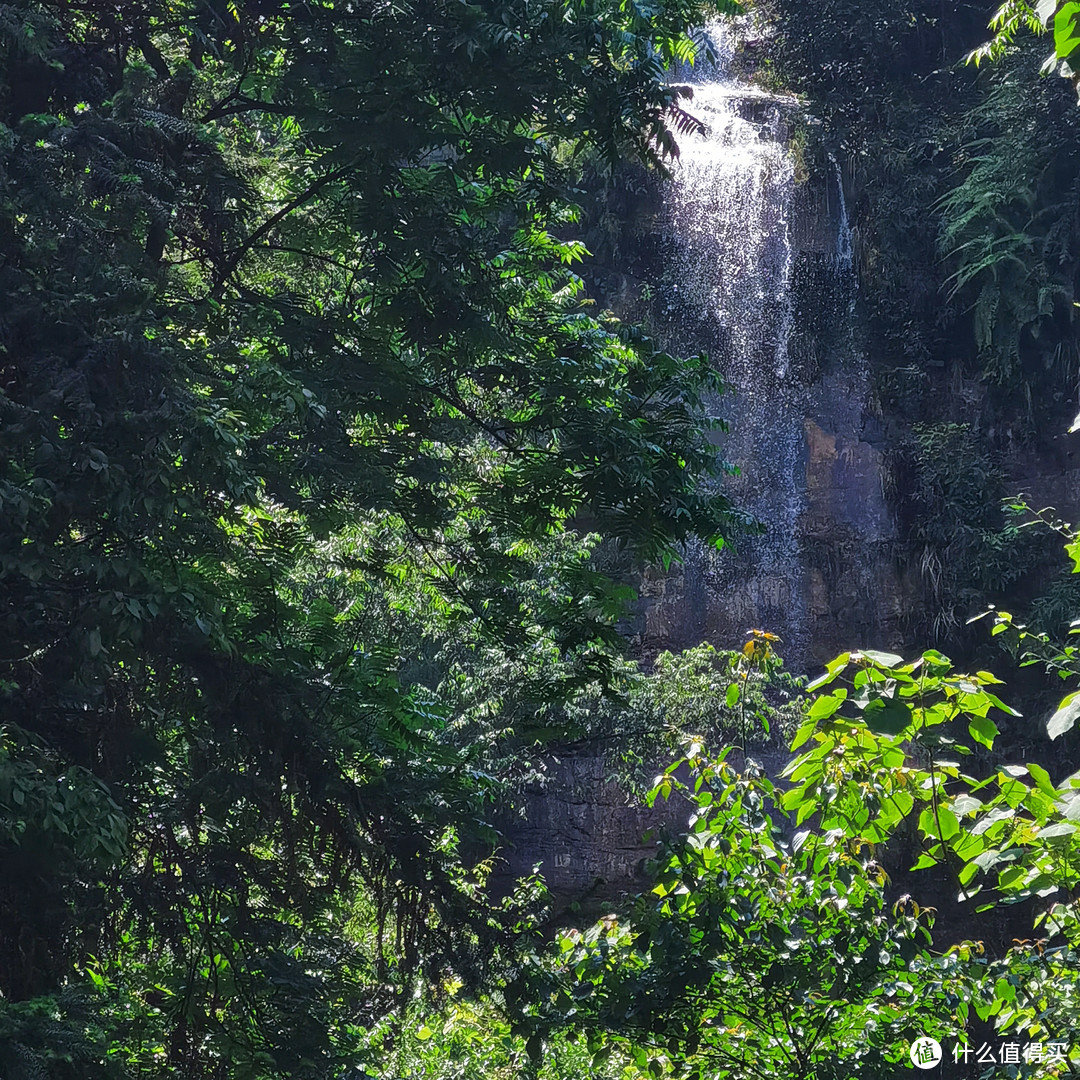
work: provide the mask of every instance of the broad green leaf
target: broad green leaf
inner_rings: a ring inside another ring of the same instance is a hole
[[[1080,34],[1077,27],[1077,20],[1080,15],[1080,2],[1070,1],[1059,6],[1054,16],[1054,41],[1055,53],[1058,58],[1067,62],[1074,70],[1073,57],[1080,44]]]
[[[803,745],[806,741],[817,728],[816,721],[806,720],[798,729],[790,747],[793,752]],[[796,763],[793,761],[787,765],[780,775],[785,776],[789,775],[789,771],[794,769]]]
[[[991,693],[986,693],[986,697],[999,709],[1009,715],[1015,717],[1021,717],[1022,713],[1005,703],[997,696]]]
[[[865,725],[877,735],[896,736],[911,723],[912,715],[910,707],[903,702],[894,698],[881,697],[871,700],[863,711]]]
[[[1072,729],[1080,715],[1080,690],[1068,695],[1063,699],[1058,708],[1047,723],[1047,733],[1052,740]]]
[[[937,650],[932,649],[925,651],[922,655],[925,667],[930,675],[941,676],[948,672],[952,667],[952,662],[945,656]]]
[[[1065,545],[1065,550],[1067,554],[1073,561],[1072,573],[1080,573],[1080,539],[1069,543]]]
[[[914,804],[914,798],[910,793],[904,790],[897,790],[892,793],[886,803],[886,806],[894,808],[893,811],[897,816],[897,820],[903,820],[911,810]]]
[[[1027,785],[1018,780],[1010,778],[999,773],[998,781],[1002,796],[1008,806],[1014,809],[1018,808],[1030,794],[1030,790]]]
[[[979,867],[973,862],[967,864],[961,868],[958,875],[959,881],[962,886],[967,886],[979,871]]]
[[[1042,824],[1056,815],[1057,807],[1055,799],[1037,788],[1029,790],[1023,800],[1022,805],[1029,810],[1036,821]]]
[[[1035,781],[1038,788],[1043,792],[1052,798],[1056,798],[1058,794],[1058,789],[1054,786],[1048,773],[1044,768],[1036,763],[1029,762],[1027,766],[1030,775]]]
[[[903,664],[903,657],[891,653],[874,650],[862,650],[861,653],[855,655],[864,657],[870,660],[877,665],[890,668],[897,667]]]
[[[940,860],[930,853],[925,852],[920,855],[918,859],[911,869],[916,870],[926,869],[934,867],[938,865]]]
[[[847,691],[843,687],[832,694],[819,696],[813,703],[807,713],[808,719],[818,721],[830,717],[841,707],[847,696]]]
[[[938,805],[936,812],[932,805],[924,809],[919,818],[919,828],[926,835],[943,840],[948,840],[960,833],[960,825],[955,815],[945,805]]]
[[[806,685],[806,691],[811,693],[832,681],[848,666],[851,654],[845,652],[826,664],[826,672]]]
[[[992,720],[984,716],[972,716],[969,721],[969,731],[973,739],[989,749],[993,748],[994,738],[999,734],[999,730]]]

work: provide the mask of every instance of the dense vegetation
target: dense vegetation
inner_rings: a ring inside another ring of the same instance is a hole
[[[1078,408],[1076,313],[1080,219],[1076,218],[1080,112],[1069,80],[1038,75],[1053,41],[1013,28],[993,42],[994,63],[964,63],[965,56],[988,40],[987,11],[968,3],[904,2],[867,21],[860,5],[838,0],[807,4],[765,0],[779,35],[759,68],[759,77],[802,92],[823,126],[823,145],[845,164],[852,205],[867,349],[874,366],[878,405],[889,432],[895,508],[908,542],[911,562],[921,568],[925,603],[912,624],[913,638],[968,650],[984,638],[963,631],[963,618],[991,600],[1031,603],[1041,626],[1063,633],[1080,599],[1046,536],[1017,530],[1018,522],[1000,510],[1001,499],[1017,494],[1009,474],[1033,472],[1032,462],[1066,462],[1072,449],[1065,434]],[[1005,4],[1015,14],[1026,4]]]
[[[684,114],[661,72],[701,14],[694,4],[637,12],[613,6],[192,3],[126,6],[26,2],[2,6],[0,290],[3,294],[0,455],[4,715],[0,756],[0,992],[5,1076],[69,1075],[336,1076],[351,1064],[381,1064],[381,1021],[447,970],[475,980],[513,930],[513,915],[483,890],[493,802],[515,772],[496,765],[543,738],[564,699],[585,687],[614,690],[621,590],[590,564],[593,530],[655,560],[691,533],[719,544],[737,519],[709,478],[722,473],[699,405],[718,377],[702,360],[667,357],[636,331],[588,313],[572,268],[581,248],[556,234],[574,217],[570,195],[576,157],[662,159]]]
[[[847,654],[807,691],[783,672],[764,631],[735,654],[705,646],[641,669],[625,656],[626,562],[668,564],[691,537],[721,547],[751,522],[723,494],[722,421],[707,412],[724,381],[706,357],[677,357],[591,304],[576,273],[579,180],[632,158],[660,175],[694,121],[666,70],[692,55],[691,29],[734,3],[525,0],[355,2],[13,0],[0,14],[0,1080],[587,1076],[890,1076],[916,1034],[949,1036],[980,1021],[1032,1040],[1067,1040],[1077,997],[1077,780],[990,758],[1004,705],[988,672],[959,676],[942,655]],[[983,81],[951,64],[980,40],[987,14],[962,5],[897,6],[870,23],[847,0],[770,1],[776,80],[804,91],[860,181],[861,264],[879,349],[879,393],[900,419],[897,456],[912,468],[910,533],[935,571],[928,628],[945,637],[970,599],[1036,593],[1028,579],[1056,554],[998,518],[1004,445],[1068,423],[1076,378],[1077,118],[1065,80],[1038,84],[1021,44]],[[650,797],[687,798],[692,830],[659,850],[653,889],[593,927],[553,928],[539,878],[497,883],[498,827],[547,745],[603,739],[629,760],[688,745]],[[932,914],[890,885],[897,852],[955,884],[959,904],[1035,902],[1044,942],[994,954],[931,934]],[[1032,631],[1001,613],[996,636],[1069,677],[1077,656],[1046,633],[1076,610],[1061,589]],[[751,763],[753,746],[794,737],[799,754],[778,787]],[[990,388],[979,397],[929,394],[955,377]],[[1080,699],[1066,699],[1050,733],[1069,737]],[[689,735],[737,745],[721,761]],[[1061,1075],[1054,1061],[1027,1063],[1027,1075]],[[949,757],[976,748],[970,776]]]

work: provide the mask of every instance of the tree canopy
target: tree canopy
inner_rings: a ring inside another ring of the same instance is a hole
[[[403,4],[194,0],[127,4],[18,1],[0,6],[0,620],[0,1030],[5,1076],[39,1075],[330,1076],[365,1059],[368,1031],[420,973],[489,962],[511,916],[480,889],[491,845],[492,758],[507,740],[535,741],[558,702],[581,687],[611,683],[625,591],[589,562],[598,535],[649,559],[665,559],[691,534],[719,545],[740,520],[716,483],[724,472],[707,404],[723,384],[704,358],[673,358],[639,332],[591,310],[573,266],[585,253],[573,238],[575,174],[583,158],[634,155],[661,169],[690,121],[663,65],[692,51],[687,31],[704,17],[699,3],[421,2]]]
[[[925,1035],[966,1031],[972,1014],[1002,1030],[1062,1038],[1076,1012],[1078,774],[1056,780],[1037,763],[983,766],[1000,732],[993,674],[961,675],[931,649],[909,664],[885,652],[845,653],[805,695],[757,629],[740,654],[707,647],[659,656],[650,672],[623,658],[631,566],[669,564],[687,540],[721,546],[750,524],[724,493],[722,376],[705,356],[674,357],[644,331],[595,308],[578,271],[588,254],[576,236],[585,171],[633,159],[662,175],[697,126],[685,89],[668,77],[693,54],[692,30],[735,0],[13,0],[0,4],[0,1080],[343,1080],[387,1076],[872,1075],[894,1069],[918,1020]],[[717,759],[694,737],[688,755],[662,775],[652,796],[685,796],[690,831],[660,848],[652,889],[594,926],[542,936],[537,876],[496,887],[500,817],[542,749],[587,730],[639,764],[662,740],[703,734],[740,745]],[[986,123],[1032,114],[944,198],[926,179],[881,220],[910,247],[941,215],[953,295],[1010,293],[1039,317],[998,319],[979,340],[1002,382],[1027,376],[1028,339],[1072,334],[1064,196],[1022,236],[1009,224],[1023,209],[1004,165],[1047,159],[1042,190],[1072,190],[1072,121],[1030,112],[1003,79]],[[893,107],[921,126],[941,72],[912,98],[897,94],[916,44],[926,67],[962,36],[942,5],[919,0],[867,28],[849,0],[812,7],[771,0],[790,56],[793,39],[817,34],[799,70],[841,149],[867,158]],[[987,958],[974,944],[930,952],[930,914],[898,899],[883,868],[885,844],[916,844],[918,867],[955,878],[958,905],[1035,904],[1049,944]],[[981,516],[995,473],[972,448],[971,428],[919,426],[927,549],[953,543],[959,516],[970,550],[997,535]],[[998,46],[1026,19],[1063,26],[1056,54],[1070,68],[1078,4],[1007,4],[997,21]],[[994,632],[1068,678],[1078,653],[1000,613]],[[895,289],[877,313],[922,363],[909,292]],[[796,733],[788,783],[746,764],[753,747]],[[1072,694],[1050,721],[1066,737],[1080,715]],[[927,270],[923,306],[937,308],[938,279]],[[1045,266],[999,275],[1037,250]]]

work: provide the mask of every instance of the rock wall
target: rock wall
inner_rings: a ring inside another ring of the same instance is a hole
[[[858,283],[840,169],[829,158],[807,163],[796,155],[802,118],[797,102],[740,86],[726,75],[720,42],[721,64],[698,75],[691,110],[710,125],[701,139],[683,139],[683,156],[669,185],[629,172],[597,198],[587,244],[597,257],[585,269],[591,294],[627,319],[646,322],[674,352],[708,352],[733,387],[712,405],[731,428],[718,442],[718,451],[740,469],[727,483],[734,501],[756,514],[765,529],[718,554],[691,544],[680,564],[644,575],[631,634],[635,651],[646,663],[662,649],[678,650],[707,641],[720,648],[738,648],[751,627],[777,632],[788,668],[808,675],[841,651],[862,646],[903,653],[929,645],[921,619],[928,590],[893,514],[898,495],[889,462],[889,421],[877,405],[860,324]],[[681,806],[636,807],[606,777],[602,757],[571,757],[549,762],[550,783],[527,794],[524,818],[510,827],[506,871],[525,874],[538,862],[555,895],[606,898],[640,887],[642,862],[655,850],[645,833],[658,827],[682,828],[687,811]],[[1060,436],[1045,449],[1018,448],[1007,465],[1011,487],[1080,526],[1080,436]],[[964,385],[949,395],[977,416],[985,388]],[[782,754],[769,766],[780,771]]]
[[[695,90],[695,109],[710,125],[702,137],[686,140],[673,183],[661,186],[635,176],[608,190],[588,245],[599,257],[588,269],[592,294],[627,318],[645,321],[676,352],[708,352],[733,388],[712,405],[730,424],[718,450],[740,470],[727,483],[733,499],[760,519],[765,529],[718,553],[693,544],[668,572],[650,571],[641,581],[632,643],[646,661],[662,649],[682,649],[707,641],[720,648],[739,648],[751,627],[778,633],[788,668],[807,673],[849,646],[895,649],[902,644],[906,597],[914,586],[897,567],[898,537],[888,504],[884,425],[870,404],[870,379],[857,334],[857,286],[839,169],[828,160],[808,176],[800,175],[789,144],[799,116],[797,102],[741,88],[715,68]],[[602,758],[572,756],[548,763],[550,782],[527,795],[524,817],[509,829],[507,872],[524,874],[537,862],[556,895],[609,897],[641,885],[641,864],[654,851],[643,835],[656,826],[684,827],[686,810],[677,806],[637,807],[606,776]],[[769,766],[779,772],[785,756],[777,755]]]
[[[604,756],[591,753],[553,757],[546,763],[547,781],[527,791],[521,818],[502,823],[509,842],[501,853],[500,876],[505,883],[531,872],[537,864],[557,904],[579,902],[588,910],[646,885],[645,862],[656,854],[658,840],[666,833],[685,833],[692,808],[685,798],[674,794],[669,801],[657,800],[652,808],[629,798],[626,792],[609,778]],[[779,772],[788,758],[786,752],[768,749],[754,755],[770,772]]]
[[[643,864],[655,851],[655,840],[646,834],[664,827],[678,829],[685,825],[686,813],[677,803],[659,803],[653,810],[632,804],[624,790],[608,779],[603,756],[589,754],[552,758],[546,765],[549,781],[527,791],[521,820],[506,823],[511,844],[502,852],[508,877],[526,875],[538,863],[549,889],[560,899],[611,898],[636,887],[644,880]]]
[[[774,226],[783,229],[790,252],[785,301],[783,371],[778,373],[774,341],[767,357],[733,357],[707,307],[695,317],[685,304],[672,311],[660,301],[650,316],[675,348],[710,351],[734,383],[733,393],[715,402],[716,411],[730,423],[719,448],[741,471],[727,483],[734,499],[753,510],[766,529],[761,536],[744,537],[719,555],[691,546],[683,563],[668,573],[650,572],[641,584],[636,644],[644,655],[708,641],[719,647],[739,647],[750,627],[773,631],[784,639],[781,651],[791,669],[809,673],[840,651],[857,646],[891,649],[903,648],[907,613],[920,583],[902,568],[898,532],[889,506],[885,427],[872,402],[868,365],[859,346],[856,280],[844,253],[845,228],[837,176],[827,171],[810,177],[787,194],[787,205]],[[664,251],[664,231],[672,226],[662,207],[648,220],[638,220],[639,251]],[[648,274],[648,259],[633,268]]]

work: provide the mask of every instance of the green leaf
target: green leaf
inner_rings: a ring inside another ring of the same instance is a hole
[[[1066,696],[1061,702],[1058,708],[1047,723],[1047,733],[1052,740],[1071,730],[1080,715],[1080,690]]]
[[[738,683],[733,682],[729,685],[726,694],[725,701],[727,708],[733,708],[738,702],[740,695],[740,688]]]
[[[816,729],[816,721],[806,720],[798,729],[795,736],[790,745],[790,750],[793,752],[803,745],[806,741]],[[796,766],[796,761],[794,760],[783,770],[781,775],[787,776]]]
[[[807,713],[808,719],[818,721],[825,719],[835,714],[847,697],[847,690],[841,688],[832,694],[819,696],[812,704]]]
[[[811,693],[832,681],[847,668],[852,654],[845,652],[826,664],[826,672],[806,685],[806,691]]]
[[[931,649],[925,651],[922,655],[925,669],[930,675],[937,676],[943,675],[951,669],[952,665],[951,661],[938,650]]]
[[[1030,794],[1030,788],[1019,780],[1012,779],[999,773],[998,781],[1002,796],[1007,805],[1014,810],[1020,806]]]
[[[999,730],[994,722],[985,716],[972,716],[969,721],[969,732],[974,740],[989,749],[993,748],[994,738],[999,734]]]
[[[881,697],[870,700],[863,712],[864,721],[868,729],[878,735],[895,736],[899,734],[911,723],[912,715],[910,707],[898,699]]]
[[[1060,59],[1065,61],[1076,71],[1076,67],[1071,60],[1080,44],[1080,34],[1077,27],[1077,20],[1080,15],[1080,2],[1069,0],[1058,8],[1054,16],[1054,39],[1055,55]]]
[[[883,667],[892,668],[897,667],[903,664],[903,657],[891,653],[874,650],[863,650],[858,654],[876,664]]]
[[[1058,794],[1057,788],[1054,786],[1048,773],[1043,767],[1035,763],[1028,763],[1027,767],[1031,776],[1036,782],[1037,787],[1046,794],[1055,799]]]
[[[1005,703],[997,696],[986,691],[985,695],[995,707],[1009,715],[1015,717],[1021,717],[1022,713]]]
[[[960,831],[960,826],[957,817],[946,807],[939,804],[936,814],[932,806],[923,810],[919,818],[919,828],[927,836],[946,841],[957,835]]]

